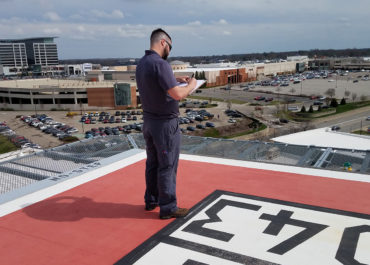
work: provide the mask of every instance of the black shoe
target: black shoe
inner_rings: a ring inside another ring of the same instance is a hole
[[[161,216],[160,214],[160,219],[166,219],[175,218],[184,217],[189,213],[189,209],[183,208],[178,208],[176,211],[167,215],[163,215]]]
[[[158,205],[156,204],[148,204],[150,205],[146,205],[145,208],[146,211],[152,211],[156,208],[157,208]]]

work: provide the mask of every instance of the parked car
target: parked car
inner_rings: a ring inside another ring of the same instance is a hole
[[[282,123],[288,123],[289,121],[288,120],[284,118],[280,118],[279,121]]]
[[[336,131],[340,130],[340,127],[336,125],[332,126],[331,129],[332,131]]]
[[[212,127],[212,128],[216,126],[211,122],[206,122],[206,125],[205,123],[206,127]]]
[[[195,128],[192,126],[188,126],[187,129],[189,131],[195,131]]]
[[[261,96],[258,96],[253,99],[259,101],[265,100],[265,97]]]
[[[78,129],[73,127],[68,129],[65,131],[68,133],[77,133],[78,131]]]
[[[86,131],[85,136],[86,139],[93,138],[93,136],[92,132],[87,132]]]
[[[271,97],[269,97],[265,99],[265,102],[268,102],[273,101],[273,98]]]

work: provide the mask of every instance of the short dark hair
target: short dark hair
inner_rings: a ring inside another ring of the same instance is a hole
[[[170,40],[172,41],[172,40],[168,33],[163,30],[164,29],[159,28],[155,30],[151,33],[150,42],[151,46],[152,45],[158,41],[166,37]]]

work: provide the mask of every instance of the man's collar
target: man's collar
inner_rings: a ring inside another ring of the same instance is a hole
[[[147,55],[155,54],[159,56],[160,56],[156,51],[152,50],[146,50],[145,53]]]

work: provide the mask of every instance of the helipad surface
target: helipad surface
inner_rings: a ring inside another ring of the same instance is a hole
[[[122,161],[122,168],[102,168],[80,175],[69,188],[67,182],[55,185],[54,190],[45,189],[31,195],[34,201],[37,196],[42,200],[25,208],[31,198],[26,196],[17,200],[18,207],[22,209],[12,212],[9,207],[17,208],[14,201],[0,206],[0,213],[8,212],[0,219],[0,264],[168,264],[173,265],[210,264],[370,264],[370,184],[365,175],[245,162],[232,160],[199,158],[194,156],[182,156],[179,166],[177,184],[179,207],[193,207],[189,217],[175,220],[158,220],[158,209],[152,212],[145,212],[143,203],[145,158],[143,154],[129,163]],[[56,191],[59,185],[63,187]]]

